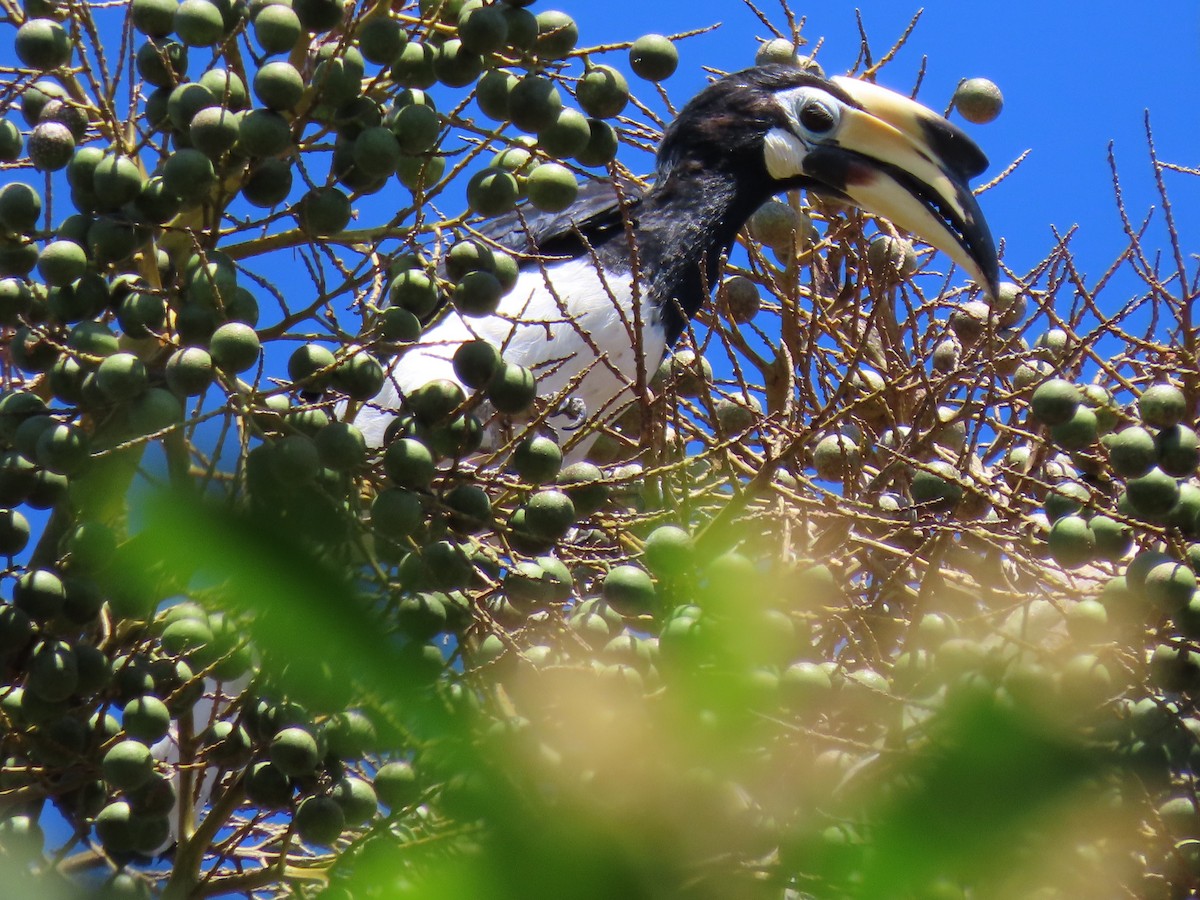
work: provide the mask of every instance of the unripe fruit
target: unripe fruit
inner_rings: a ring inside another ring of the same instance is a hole
[[[283,4],[274,3],[261,8],[252,21],[255,38],[267,53],[282,53],[290,51],[301,37],[304,30],[299,18],[291,7]]]
[[[615,159],[619,146],[619,138],[615,129],[608,123],[600,119],[590,118],[589,122],[590,136],[587,146],[574,157],[581,166],[595,167],[607,165]]]
[[[489,315],[495,312],[503,295],[503,289],[498,279],[491,272],[481,271],[467,272],[455,286],[453,297],[454,307],[465,316],[480,316]]]
[[[17,30],[13,43],[14,50],[23,65],[33,69],[46,70],[54,69],[67,64],[71,57],[71,45],[70,38],[65,28],[59,22],[46,18],[32,18],[26,20]]]
[[[374,789],[368,781],[347,775],[335,784],[330,796],[341,808],[345,816],[346,825],[353,827],[363,824],[373,818],[378,810],[378,798]]]
[[[954,104],[965,120],[975,124],[986,124],[996,119],[1003,108],[1003,97],[998,87],[986,78],[972,78],[964,81],[956,88],[953,98]]]
[[[1156,436],[1154,440],[1159,467],[1169,475],[1179,478],[1185,478],[1194,474],[1200,462],[1200,439],[1192,429],[1182,425],[1177,424],[1163,428]]]
[[[385,14],[377,14],[366,17],[359,22],[356,34],[361,52],[366,60],[377,65],[386,66],[391,65],[397,58],[409,39],[399,21],[391,18]]]
[[[1144,516],[1154,517],[1167,515],[1179,500],[1180,490],[1177,481],[1156,466],[1144,475],[1127,481],[1126,488],[1128,499],[1138,513]]]
[[[570,108],[564,108],[559,113],[555,121],[546,128],[538,132],[538,144],[547,155],[561,159],[571,157],[587,148],[591,132],[588,118],[578,111]]]
[[[512,209],[516,204],[519,194],[517,181],[512,174],[504,170],[489,167],[475,173],[467,184],[467,199],[470,206],[476,213],[486,216],[494,216]]]
[[[71,241],[57,240],[47,244],[39,254],[37,262],[38,270],[47,284],[53,286],[66,286],[82,277],[87,270],[87,255],[83,247]]]
[[[0,187],[0,226],[12,232],[25,233],[33,231],[37,226],[42,209],[42,201],[39,193],[31,186],[23,182],[11,182]]]
[[[422,89],[427,89],[437,82],[434,66],[434,62],[437,54],[435,48],[429,44],[411,40],[402,49],[392,65],[391,72],[392,80],[403,87]]]
[[[261,350],[261,343],[254,329],[242,322],[229,322],[216,329],[210,340],[209,351],[213,361],[221,370],[236,374],[248,370],[257,363]]]
[[[535,48],[538,55],[544,59],[559,59],[565,57],[574,49],[579,37],[578,26],[570,16],[563,12],[555,10],[546,10],[537,14],[536,18],[538,31]]]
[[[532,133],[537,133],[549,127],[555,123],[562,109],[561,96],[555,83],[546,77],[535,74],[528,74],[520,79],[508,92],[508,118],[521,130]]]
[[[136,738],[147,744],[152,744],[164,736],[170,727],[171,716],[167,706],[159,699],[151,695],[145,695],[130,701],[123,708],[121,717],[124,731],[132,738]]]
[[[556,540],[562,537],[574,524],[577,518],[575,507],[569,496],[559,490],[545,489],[534,493],[525,505],[525,529],[534,537],[549,540]]]
[[[289,779],[273,763],[261,762],[253,765],[248,771],[245,777],[246,795],[251,802],[269,808],[282,808],[290,803],[292,795],[292,787]]]
[[[484,388],[491,382],[502,363],[499,352],[495,346],[484,340],[466,341],[456,349],[453,360],[455,374],[467,388],[477,389]]]
[[[1031,399],[1031,410],[1034,416],[1046,425],[1059,425],[1071,419],[1082,401],[1082,395],[1073,383],[1056,378],[1045,382],[1036,389]]]
[[[140,741],[128,739],[115,744],[103,757],[101,766],[104,779],[109,785],[120,790],[133,791],[149,781],[154,772],[154,761],[148,746]]]
[[[215,376],[215,365],[208,351],[201,348],[187,347],[174,352],[166,364],[165,371],[167,382],[171,389],[182,396],[196,396],[202,393],[212,382]]]
[[[468,7],[458,18],[458,33],[464,47],[474,54],[488,54],[502,49],[508,40],[508,24],[500,5]]]
[[[148,385],[148,373],[145,366],[139,358],[130,353],[122,353],[111,354],[103,360],[96,371],[96,384],[105,397],[115,402],[131,399],[144,391]]]
[[[197,203],[203,200],[217,181],[212,161],[202,151],[186,148],[182,148],[171,154],[163,165],[162,176],[164,186],[172,193],[189,203]]]
[[[299,71],[290,63],[283,61],[272,61],[264,64],[256,73],[253,80],[253,88],[255,95],[267,108],[282,111],[292,109],[301,99],[305,90],[305,83]]]
[[[402,487],[417,490],[427,487],[433,479],[436,470],[433,457],[426,445],[413,438],[401,438],[390,445],[384,453],[383,462],[384,471],[392,481]]]
[[[371,506],[371,521],[373,529],[380,535],[392,540],[402,540],[412,534],[423,521],[423,511],[419,498],[409,491],[400,489],[387,489],[377,494]]]
[[[448,421],[464,402],[466,398],[461,386],[447,379],[436,379],[425,384],[410,393],[407,398],[407,404],[419,421],[426,425],[436,425]]]
[[[635,616],[650,612],[653,608],[656,594],[652,579],[646,571],[636,565],[621,565],[610,570],[605,576],[602,587],[604,600],[615,610],[626,616]]]
[[[573,173],[566,167],[553,162],[540,164],[526,179],[526,190],[531,204],[541,210],[549,212],[559,212],[570,206],[574,201],[578,192],[578,186]]]
[[[323,391],[331,379],[336,360],[334,354],[326,347],[316,344],[305,344],[295,350],[289,359],[287,368],[289,377],[295,386],[309,391],[318,392]]]
[[[312,774],[316,769],[320,761],[320,751],[316,740],[307,730],[297,727],[288,727],[280,731],[272,738],[269,750],[271,762],[285,775],[291,777],[300,777]]]
[[[849,437],[842,434],[832,434],[822,437],[813,450],[813,461],[818,477],[827,480],[839,480],[850,474],[855,474],[861,465],[862,458],[860,447]]]
[[[288,149],[292,142],[291,127],[286,119],[277,112],[264,109],[255,109],[246,112],[239,121],[238,147],[251,157],[274,157]]]
[[[559,473],[563,462],[562,452],[557,443],[548,437],[535,435],[522,441],[514,451],[511,461],[512,467],[521,479],[531,484],[543,484],[554,480]]]
[[[301,802],[295,814],[294,821],[297,833],[302,840],[321,845],[332,845],[337,839],[345,828],[345,815],[338,803],[333,798],[322,796],[307,797]]]
[[[420,318],[430,315],[437,309],[440,299],[435,281],[422,270],[413,268],[399,273],[389,284],[389,302],[394,306],[402,307]]]
[[[942,460],[936,460],[923,465],[914,472],[912,477],[911,492],[914,504],[929,504],[936,509],[943,509],[953,507],[963,498],[963,488],[958,482],[958,473],[954,466]]]
[[[634,41],[629,53],[630,67],[635,74],[644,79],[654,82],[662,81],[671,76],[677,68],[679,60],[678,50],[670,40],[659,34],[647,34]]]
[[[1149,425],[1161,428],[1167,428],[1177,424],[1183,419],[1187,411],[1186,400],[1181,390],[1173,385],[1164,383],[1150,386],[1139,397],[1137,402],[1139,414],[1143,422]]]
[[[303,196],[298,204],[298,220],[302,229],[308,234],[314,236],[333,235],[345,229],[350,222],[352,213],[350,200],[340,189],[333,187],[313,188]]]
[[[664,525],[657,528],[647,536],[644,551],[644,560],[648,569],[660,578],[680,576],[690,571],[695,564],[694,555],[695,550],[692,536],[685,530],[675,525]]]
[[[365,439],[359,429],[351,424],[343,422],[332,422],[319,430],[315,437],[316,445],[322,462],[330,468],[340,471],[346,471],[356,468],[364,462],[367,452]]]
[[[1049,550],[1053,558],[1066,568],[1076,568],[1088,562],[1093,558],[1095,550],[1095,538],[1086,521],[1080,516],[1068,515],[1059,519],[1052,525],[1048,539]]]
[[[378,769],[374,778],[374,786],[377,794],[384,805],[393,810],[409,805],[420,796],[421,790],[414,771],[408,762],[394,761],[385,764]]]
[[[557,483],[572,500],[575,505],[578,518],[584,518],[597,512],[608,499],[609,491],[600,469],[592,463],[580,462],[566,467],[558,474]]]
[[[1103,443],[1108,452],[1109,460],[1115,472],[1124,478],[1136,478],[1146,474],[1155,464],[1157,456],[1155,438],[1150,432],[1139,426],[1130,426],[1120,431],[1106,436]]]
[[[487,387],[486,392],[487,397],[497,411],[510,416],[525,412],[533,403],[536,398],[536,381],[532,373],[526,367],[503,363]]]
[[[433,62],[435,75],[440,82],[450,87],[464,87],[474,82],[483,71],[483,61],[479,54],[472,52],[463,46],[460,40],[451,38],[439,46]]]
[[[225,27],[221,11],[216,5],[208,0],[183,0],[174,13],[174,30],[186,46],[209,47],[218,43],[224,35]]]
[[[610,118],[619,114],[625,107],[629,99],[629,88],[624,76],[615,68],[605,65],[599,65],[589,70],[578,83],[576,89],[576,96],[583,110],[590,116],[597,118]]]

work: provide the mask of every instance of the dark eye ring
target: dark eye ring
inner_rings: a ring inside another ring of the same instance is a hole
[[[800,111],[799,116],[800,124],[809,131],[816,134],[822,134],[831,130],[837,122],[834,114],[827,105],[818,101],[807,103]]]

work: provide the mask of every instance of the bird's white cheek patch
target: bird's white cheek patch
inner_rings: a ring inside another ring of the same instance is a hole
[[[777,180],[782,180],[794,177],[803,173],[803,162],[807,151],[804,144],[792,133],[782,128],[772,128],[766,135],[764,142],[764,155],[766,168],[771,177]]]

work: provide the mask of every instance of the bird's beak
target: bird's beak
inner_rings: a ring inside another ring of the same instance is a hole
[[[909,98],[872,83],[842,76],[831,79],[862,108],[845,108],[835,141],[809,151],[804,160],[805,173],[869,212],[880,215],[946,253],[993,295],[998,281],[998,256],[987,224],[967,181],[987,168],[987,158],[969,137],[945,118]]]

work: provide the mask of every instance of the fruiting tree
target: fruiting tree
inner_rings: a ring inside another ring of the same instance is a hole
[[[593,177],[639,178],[664,125],[679,34],[590,47],[567,13],[511,1],[238,0],[0,1],[0,217],[0,552],[0,863],[5,888],[38,897],[980,897],[1183,896],[1200,875],[1200,814],[1191,777],[1198,750],[1200,510],[1194,259],[1159,267],[1134,224],[1115,267],[1141,286],[1132,301],[1080,276],[1064,238],[1029,272],[1008,272],[996,298],[944,275],[942,259],[860,212],[800,194],[770,202],[751,219],[708,309],[626,412],[575,462],[542,420],[557,401],[486,343],[467,344],[454,363],[466,391],[439,382],[412,393],[384,448],[370,447],[352,421],[442,307],[486,314],[513,284],[518,263],[476,230],[518,204],[557,212]],[[797,22],[787,10],[757,59],[811,66]],[[953,103],[973,123],[1000,112],[995,85],[966,80]],[[857,75],[878,72],[865,39]],[[1159,182],[1188,173],[1154,159]]]

